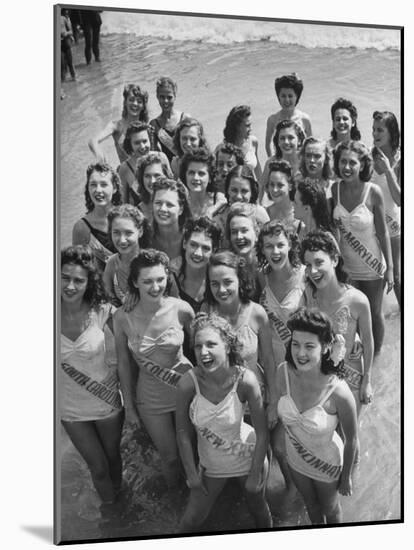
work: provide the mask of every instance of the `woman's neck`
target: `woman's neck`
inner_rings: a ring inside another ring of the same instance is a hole
[[[161,240],[168,243],[172,243],[176,242],[177,238],[182,236],[179,228],[178,221],[172,224],[167,226],[157,224],[157,234]]]
[[[144,297],[140,298],[136,306],[135,305],[135,310],[137,310],[145,316],[149,316],[155,314],[160,310],[164,303],[166,298],[167,297],[163,296],[157,301],[149,300]]]
[[[95,205],[92,211],[89,213],[91,218],[97,220],[101,221],[103,219],[107,220],[107,216],[109,211],[113,206],[112,202],[109,205],[103,206]]]
[[[287,194],[281,201],[277,203],[273,203],[271,207],[273,212],[272,219],[280,219],[282,220],[290,216],[292,212],[292,204]]]
[[[298,153],[297,151],[293,151],[290,153],[283,153],[282,156],[283,160],[286,160],[291,166],[292,176],[294,176],[298,169],[299,160],[298,157]]]
[[[131,252],[124,254],[118,252],[118,254],[121,264],[128,266],[135,257],[139,255],[140,249],[138,242],[137,244]]]
[[[61,312],[63,316],[69,319],[74,317],[85,311],[89,310],[89,304],[84,300],[80,300],[82,301],[72,303],[68,303],[61,300]]]
[[[331,279],[324,288],[316,290],[316,296],[319,303],[324,305],[324,310],[329,310],[331,305],[337,300],[341,293],[343,286],[338,280],[335,274]]]
[[[231,324],[236,324],[243,305],[239,297],[237,297],[232,303],[228,304],[219,304],[218,307],[219,314],[225,317],[229,320]]]
[[[288,260],[280,269],[276,270],[271,269],[268,275],[270,282],[275,284],[280,285],[286,282],[291,278],[295,271],[291,263]]]
[[[184,280],[187,281],[197,281],[201,282],[205,280],[207,267],[205,266],[200,267],[202,268],[195,268],[187,264],[186,265],[184,275]]]

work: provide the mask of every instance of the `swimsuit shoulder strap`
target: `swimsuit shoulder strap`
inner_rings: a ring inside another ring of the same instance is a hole
[[[94,229],[93,227],[84,216],[83,218],[81,218],[83,222],[87,225],[87,226],[92,232]]]
[[[367,182],[366,187],[364,194],[363,199],[361,203],[361,204],[365,204],[367,198],[370,190],[371,188],[371,182]]]
[[[323,405],[330,397],[336,388],[338,384],[340,381],[337,377],[336,379],[333,383],[330,388],[327,392],[318,403],[318,406],[323,406]]]
[[[231,390],[230,393],[234,393],[237,391],[238,385],[240,381],[243,377],[244,373],[246,369],[241,367],[239,368],[239,372],[238,374]]]
[[[130,160],[126,160],[126,163],[130,170],[134,176],[135,178],[135,172],[129,161]]]
[[[201,394],[200,393],[200,390],[197,378],[193,370],[190,369],[188,372],[192,379],[193,380],[197,395]]]
[[[288,366],[287,362],[284,362],[283,367],[284,371],[286,388],[287,394],[288,395],[290,396],[290,387],[288,370],[287,366]]]

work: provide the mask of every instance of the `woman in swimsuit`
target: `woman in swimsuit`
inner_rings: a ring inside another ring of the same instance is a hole
[[[122,201],[121,197],[119,180],[118,176],[111,166],[105,163],[96,163],[88,166],[86,173],[87,180],[85,187],[85,202],[87,211],[86,215],[75,223],[72,234],[72,243],[75,245],[79,244],[88,245],[92,248],[100,269],[104,269],[106,262],[110,256],[116,252],[115,248],[108,233],[108,221],[107,216],[110,209],[114,206],[120,205]]]
[[[200,310],[209,313],[214,312],[227,320],[236,332],[243,345],[241,356],[245,362],[248,369],[255,373],[258,381],[266,395],[266,400],[269,404],[268,413],[269,427],[273,427],[276,418],[275,399],[276,394],[275,381],[275,366],[272,347],[269,320],[265,311],[261,305],[248,298],[254,284],[245,265],[244,260],[228,250],[220,250],[210,257],[207,275],[205,301]]]
[[[128,84],[123,91],[123,109],[121,119],[109,122],[105,128],[93,138],[88,143],[90,149],[95,156],[98,162],[106,162],[106,158],[100,144],[111,136],[114,142],[118,157],[121,163],[127,159],[128,155],[123,148],[122,144],[128,127],[131,122],[148,122],[148,113],[147,109],[148,97],[148,93],[135,84]]]
[[[331,107],[332,128],[331,137],[328,142],[328,146],[332,149],[334,149],[338,143],[342,143],[351,140],[355,140],[357,141],[361,139],[361,134],[357,126],[357,118],[358,116],[357,109],[351,101],[343,98],[338,98]]]
[[[297,236],[278,220],[266,223],[260,230],[256,246],[257,250],[258,265],[263,275],[263,288],[260,298],[260,303],[265,310],[269,321],[275,366],[285,361],[286,347],[291,335],[286,323],[290,314],[296,311],[303,301],[303,295],[305,287],[305,273],[299,257],[299,248]],[[279,464],[288,492],[294,488],[287,464],[283,430],[278,424],[271,434],[271,441],[274,454]]]
[[[241,149],[244,157],[244,163],[253,171],[258,181],[260,180],[262,172],[258,156],[258,141],[256,137],[252,135],[251,130],[252,125],[251,118],[251,110],[249,106],[245,105],[239,105],[232,108],[226,120],[225,127],[223,131],[224,141],[216,147],[216,152],[224,144],[229,143],[233,144]]]
[[[394,270],[394,290],[399,306],[401,298],[400,270],[401,250],[401,236],[400,215],[401,193],[400,174],[401,170],[400,145],[400,133],[398,123],[394,114],[387,111],[381,112],[375,111],[373,115],[373,132],[374,146],[372,150],[374,162],[374,169],[372,181],[380,187],[384,196],[386,222],[391,241],[391,247]]]
[[[154,144],[154,130],[149,124],[137,122],[133,122],[128,126],[123,144],[124,151],[130,156],[119,166],[118,172],[121,182],[121,190],[124,203],[130,202],[130,195],[136,196],[138,191],[137,172],[138,163],[144,156],[155,149]],[[168,159],[162,152],[157,152],[163,164],[169,166]]]
[[[150,122],[155,131],[155,135],[162,152],[167,156],[169,163],[177,153],[173,140],[174,133],[177,126],[184,118],[188,118],[191,116],[175,109],[174,107],[177,91],[177,84],[170,78],[166,77],[162,77],[156,81],[156,93],[159,104],[161,108],[161,114]]]
[[[296,232],[300,231],[300,221],[294,217],[294,208],[291,197],[293,186],[292,169],[289,163],[284,160],[269,162],[268,169],[268,178],[265,184],[266,195],[271,203],[266,209],[269,216],[270,220],[278,220],[287,226],[290,231]]]
[[[184,227],[183,236],[182,263],[179,272],[175,277],[179,293],[179,297],[188,302],[196,313],[199,311],[205,294],[207,269],[208,262],[212,253],[218,249],[221,232],[214,222],[204,216],[194,220],[189,218]]]
[[[188,117],[182,119],[175,129],[173,140],[175,149],[177,153],[171,162],[171,168],[175,177],[178,178],[180,174],[180,170],[181,160],[185,153],[189,153],[196,149],[201,148],[209,149],[204,133],[203,125],[197,120],[194,118]]]
[[[177,439],[187,478],[187,484],[191,491],[187,507],[179,527],[180,533],[197,531],[207,518],[217,498],[229,478],[237,477],[245,492],[248,509],[253,517],[256,528],[272,528],[272,519],[265,495],[268,466],[266,455],[268,436],[264,408],[257,380],[244,366],[238,350],[240,344],[231,325],[222,318],[215,315],[198,314],[193,324],[193,337],[197,366],[183,376],[178,386],[176,419],[177,425]],[[243,421],[244,403],[248,403],[253,423],[253,427]],[[195,429],[197,435],[199,464],[197,465],[192,443]]]
[[[141,250],[137,257],[132,260],[128,282],[129,292],[138,299],[130,313],[119,307],[114,316],[114,326],[116,347],[119,364],[119,375],[125,406],[126,419],[128,423],[139,426],[140,418],[160,455],[162,470],[169,488],[177,487],[180,470],[174,423],[174,414],[176,406],[176,386],[182,375],[191,368],[191,363],[183,356],[182,346],[184,339],[184,330],[188,331],[194,314],[189,304],[179,299],[167,295],[167,282],[169,270],[169,261],[167,255],[154,249]],[[137,386],[132,382],[136,377],[130,357],[130,352],[139,369],[139,374]]]
[[[214,180],[214,156],[206,149],[200,148],[185,153],[181,160],[180,169],[180,179],[187,187],[189,194],[189,202],[191,213],[194,218],[202,216],[207,216],[211,218],[228,202],[222,193],[216,191]]]
[[[300,180],[307,179],[315,182],[325,193],[327,199],[331,198],[331,188],[334,177],[332,165],[332,155],[327,143],[321,139],[311,136],[304,140],[300,153],[300,172],[301,176]]]
[[[278,407],[278,414],[284,426],[288,463],[293,481],[304,499],[311,524],[337,524],[342,522],[342,511],[338,494],[348,496],[352,494],[352,469],[358,439],[355,401],[347,384],[340,377],[341,368],[340,354],[336,349],[343,345],[342,336],[335,336],[331,322],[326,314],[314,309],[301,308],[289,318],[287,325],[292,334],[285,361],[277,369]],[[344,434],[344,444],[335,429],[339,423]]]
[[[299,239],[301,240],[311,231],[318,229],[333,232],[333,228],[331,222],[331,216],[329,210],[325,192],[317,182],[312,179],[306,178],[296,183],[295,188],[292,192],[294,199],[294,216],[300,223],[297,233]]]
[[[60,416],[62,424],[74,445],[87,464],[95,487],[103,503],[110,504],[114,502],[121,488],[122,472],[122,462],[120,450],[120,444],[124,413],[118,388],[118,380],[115,356],[108,353],[108,346],[113,338],[111,321],[114,308],[106,302],[104,290],[92,251],[88,246],[78,246],[66,247],[61,253],[61,370],[59,374],[59,390]]]
[[[374,355],[379,355],[384,337],[384,320],[382,307],[384,280],[388,287],[387,292],[391,292],[393,285],[393,268],[390,241],[385,219],[384,201],[381,189],[370,181],[372,174],[372,157],[364,144],[356,141],[349,141],[338,145],[334,152],[334,170],[340,180],[332,185],[333,206],[333,219],[339,233],[339,245],[344,261],[344,266],[350,277],[353,285],[367,295],[370,305],[374,339]]]
[[[132,259],[138,255],[140,248],[146,248],[149,238],[149,230],[148,223],[144,216],[139,209],[128,204],[125,204],[120,206],[112,208],[108,215],[108,231],[111,237],[113,243],[118,252],[110,257],[107,262],[103,275],[103,281],[106,293],[111,302],[117,307],[124,303],[128,287],[128,278]]]

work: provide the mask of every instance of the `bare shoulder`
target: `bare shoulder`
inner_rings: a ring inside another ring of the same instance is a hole
[[[372,182],[371,181],[370,194],[370,198],[372,202],[373,205],[382,205],[384,201],[383,198],[383,194],[381,188],[376,184]]]
[[[267,320],[267,315],[265,309],[258,303],[251,301],[252,307],[252,316],[253,316],[255,320],[257,320],[261,327]]]
[[[187,371],[181,378],[179,382],[178,381],[177,389],[183,394],[188,395],[186,396],[191,396],[195,394],[195,386],[193,378],[189,371]],[[195,376],[194,368],[193,372]]]
[[[74,224],[73,228],[72,237],[72,241],[74,245],[79,244],[87,244],[90,239],[90,230],[89,228],[82,218]]]
[[[177,298],[170,296],[169,299],[175,301],[177,310],[177,313],[180,320],[181,321],[185,323],[194,318],[195,314],[193,309],[188,302],[185,301],[179,298]]]
[[[332,394],[332,396],[336,406],[342,406],[345,404],[354,403],[354,397],[348,385],[345,380],[341,379],[337,384]]]

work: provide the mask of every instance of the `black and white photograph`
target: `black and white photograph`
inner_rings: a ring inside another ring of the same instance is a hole
[[[402,46],[403,27],[272,19],[211,15],[60,5],[55,7],[55,47],[57,264],[55,471],[55,543],[67,543],[319,527],[402,521],[401,412],[401,328]]]

